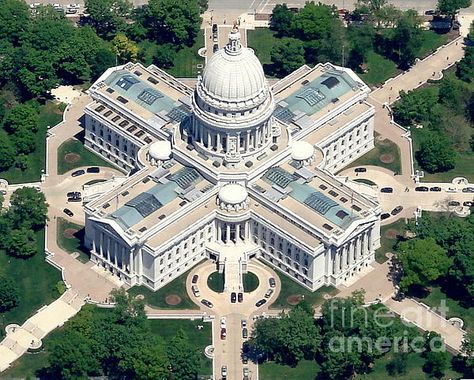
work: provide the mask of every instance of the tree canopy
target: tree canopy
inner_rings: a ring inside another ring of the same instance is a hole
[[[19,301],[20,301],[18,287],[14,281],[10,278],[0,274],[0,312],[6,311],[18,305]]]
[[[462,8],[466,8],[470,6],[471,6],[472,2],[471,0],[438,0],[437,8],[439,12],[443,14],[448,15],[454,18],[455,14]]]
[[[274,72],[277,76],[282,77],[287,75],[296,69],[305,64],[303,42],[299,40],[291,38],[284,38],[278,44],[274,46],[271,52],[271,58]]]

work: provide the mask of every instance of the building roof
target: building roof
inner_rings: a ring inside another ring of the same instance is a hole
[[[292,145],[292,156],[291,154],[292,159],[299,161],[307,160],[311,158],[314,154],[315,149],[314,148],[311,144],[305,141],[295,141]]]
[[[246,189],[242,186],[238,184],[229,184],[222,187],[219,191],[219,196],[218,194],[220,200],[225,203],[234,205],[239,204],[243,202],[247,199],[248,193]]]
[[[172,152],[171,147],[171,145],[169,141],[160,140],[160,141],[153,142],[150,146],[149,149],[148,154],[149,152],[150,157],[156,160],[168,160],[171,156]]]

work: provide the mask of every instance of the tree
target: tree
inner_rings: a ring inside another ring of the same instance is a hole
[[[9,212],[14,226],[19,227],[24,227],[27,229],[33,228],[34,230],[38,230],[44,226],[47,219],[47,210],[48,206],[46,202],[44,194],[40,191],[31,187],[23,187],[23,188],[16,189],[11,198],[11,205]]]
[[[30,20],[30,10],[26,2],[18,0],[2,0],[0,3],[0,40],[6,40],[17,46],[21,34],[28,28]]]
[[[303,43],[299,40],[291,38],[284,38],[276,45],[275,45],[271,51],[271,59],[274,72],[280,77],[286,76],[291,72],[305,64]]]
[[[6,170],[12,166],[15,161],[16,152],[14,147],[8,136],[5,133],[0,139],[0,170]]]
[[[471,0],[438,0],[437,8],[441,14],[444,14],[450,16],[454,21],[454,18],[459,9],[464,8],[470,7],[472,3]]]
[[[130,40],[123,34],[118,34],[112,39],[113,50],[115,54],[119,57],[122,62],[126,62],[130,61],[135,62],[137,58],[138,52],[138,47],[134,42]]]
[[[474,46],[467,46],[464,48],[465,52],[464,56],[460,61],[457,66],[456,73],[459,79],[469,83],[474,81]]]
[[[294,18],[292,27],[293,33],[293,37],[306,41],[328,38],[332,23],[337,23],[338,21],[336,11],[331,7],[320,3],[316,5],[313,1],[311,2],[307,2],[305,5]]]
[[[177,0],[149,0],[149,7],[151,19],[151,27],[158,42],[165,43],[171,43],[180,46],[184,45],[191,46],[194,42],[201,25],[200,8],[197,0],[175,1]]]
[[[361,26],[349,26],[348,29],[347,34],[350,44],[350,48],[348,62],[349,67],[357,71],[360,71],[360,66],[366,61],[367,55],[373,48],[373,45],[375,37],[375,30],[371,24],[365,24]]]
[[[25,128],[33,132],[37,132],[37,126],[39,119],[38,113],[36,109],[31,105],[27,103],[15,105],[5,117],[4,125],[5,129],[10,133],[14,133],[21,128]]]
[[[0,312],[4,312],[9,310],[14,307],[17,306],[20,300],[18,287],[12,279],[2,275],[0,275]]]
[[[454,168],[456,164],[457,154],[452,145],[451,141],[440,132],[427,132],[422,140],[419,151],[416,152],[416,158],[422,168],[430,173],[443,172]]]
[[[469,94],[469,90],[466,84],[452,77],[446,77],[440,82],[439,91],[439,100],[444,104],[450,108],[456,110],[462,107],[467,104],[469,100],[466,96]]]
[[[95,80],[96,79],[105,72],[108,68],[116,65],[116,57],[114,53],[110,49],[105,47],[100,47],[96,52],[94,56],[94,63],[91,68],[91,79]]]
[[[440,378],[444,376],[444,373],[448,367],[449,359],[449,354],[446,352],[439,352],[431,351],[426,354],[425,359],[425,363],[423,369],[434,376]]]
[[[421,19],[415,10],[406,10],[402,15],[398,21],[392,36],[391,41],[392,45],[398,56],[398,63],[401,69],[407,69],[415,62],[416,55],[420,48],[422,43],[421,36],[421,31],[420,27],[421,23]]]
[[[176,55],[176,50],[172,44],[165,44],[157,46],[157,47],[152,58],[153,62],[161,68],[170,68],[173,66]]]
[[[408,362],[407,353],[403,352],[399,352],[393,354],[392,358],[386,366],[387,372],[392,376],[401,375],[406,373],[407,367]]]
[[[470,331],[470,332],[466,333],[463,339],[461,347],[461,353],[463,354],[462,359],[465,368],[464,373],[465,377],[470,377],[474,376],[474,332]]]
[[[400,243],[397,257],[403,268],[403,273],[400,282],[400,287],[402,291],[407,291],[409,287],[415,285],[422,286],[426,286],[431,282],[447,274],[452,261],[447,255],[446,250],[439,246],[432,237],[425,239],[413,239]]]
[[[185,332],[181,329],[177,331],[175,336],[171,341],[167,350],[167,354],[171,365],[172,379],[193,380],[197,378],[200,364],[200,359],[198,354],[191,344]]]
[[[294,17],[294,13],[289,10],[288,6],[284,3],[285,4],[277,4],[273,9],[271,18],[270,27],[277,32],[279,36],[287,36],[287,37],[291,36],[292,26],[293,21]]]
[[[33,256],[37,253],[38,249],[36,243],[36,238],[34,232],[31,230],[23,227],[18,229],[12,229],[9,234],[5,239],[5,248],[7,253],[12,256],[23,258],[27,258]]]
[[[85,0],[85,7],[89,16],[89,23],[93,26],[97,33],[99,35],[105,38],[115,35],[117,31],[124,30],[126,25],[126,19],[130,14],[133,8],[132,4],[127,0]]]
[[[428,122],[428,123],[432,120],[433,110],[438,103],[438,99],[436,89],[432,88],[425,88],[427,89],[413,90],[408,92],[400,91],[400,100],[394,105],[393,110],[395,120],[400,124],[404,126],[408,126]]]
[[[34,151],[36,146],[36,137],[33,131],[22,126],[18,129],[15,132],[12,136],[12,140],[18,154],[26,154],[30,153]]]

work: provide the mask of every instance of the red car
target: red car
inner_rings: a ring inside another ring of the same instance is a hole
[[[221,339],[224,340],[226,339],[226,328],[222,328],[221,331]]]

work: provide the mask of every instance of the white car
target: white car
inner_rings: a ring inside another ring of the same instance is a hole
[[[226,319],[225,317],[221,317],[220,321],[220,325],[221,329],[226,328]]]
[[[457,188],[453,187],[448,187],[446,190],[446,192],[453,193],[457,192],[458,191]]]
[[[273,289],[268,289],[264,296],[266,298],[270,298],[274,291]]]
[[[221,376],[224,378],[228,377],[227,376],[227,365],[226,367],[225,365],[221,367]]]
[[[73,4],[69,4],[68,7],[69,8],[79,9],[80,7],[80,5],[76,3],[71,3]]]
[[[192,288],[193,293],[195,297],[200,297],[200,293],[197,286],[195,285],[193,285]]]

